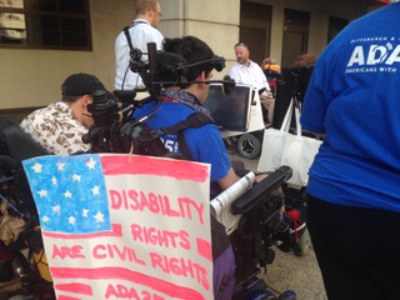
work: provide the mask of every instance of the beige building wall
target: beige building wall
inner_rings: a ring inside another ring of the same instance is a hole
[[[92,41],[93,47],[92,51],[84,51],[17,49],[0,48],[0,63],[1,67],[0,76],[0,109],[10,109],[43,106],[60,99],[60,87],[65,78],[72,73],[85,72],[97,75],[107,88],[112,91],[115,71],[114,52],[114,43],[116,37],[124,27],[132,22],[135,16],[134,5],[134,0],[89,0],[91,17]],[[226,57],[229,65],[233,64],[234,58],[232,47],[238,40],[239,30],[239,18],[240,0],[160,0],[163,16],[159,29],[167,37],[176,37],[184,35],[195,35],[208,43],[216,54]],[[226,72],[215,75],[216,79],[222,77]]]
[[[112,90],[115,70],[114,53],[114,43],[116,37],[124,27],[132,22],[135,16],[134,7],[134,0],[89,0],[91,17],[92,41],[93,47],[92,51],[70,51],[22,49],[12,49],[0,48],[0,63],[1,67],[0,76],[0,109],[8,109],[43,106],[60,99],[60,85],[66,77],[72,73],[81,72],[93,73],[101,79],[108,89]],[[217,55],[224,56],[227,60],[227,67],[222,73],[215,73],[214,78],[222,78],[235,62],[233,46],[239,40],[240,8],[240,0],[160,0],[163,16],[158,29],[167,37],[176,37],[186,35],[194,35],[206,41]],[[368,11],[364,0],[333,1],[329,0],[253,0],[252,1],[272,5],[271,55],[280,62],[282,54],[282,48],[284,28],[284,9],[288,8],[311,12],[311,17],[309,47],[309,54],[319,55],[326,45],[327,37],[329,16],[342,17],[352,20]]]
[[[329,17],[332,16],[353,20],[364,14],[369,10],[366,1],[360,0],[348,0],[344,1],[324,0],[301,0],[246,0],[249,1],[264,4],[272,6],[272,19],[270,56],[276,59],[280,65],[282,58],[283,37],[284,33],[284,22],[285,18],[284,13],[285,9],[291,9],[309,12],[311,17],[310,24],[308,50],[308,54],[318,56],[323,50],[327,44],[329,25]]]
[[[203,40],[211,47],[215,54],[225,57],[227,66],[221,73],[215,72],[213,78],[221,78],[226,75],[229,69],[235,62],[235,56],[232,48],[239,38],[240,0],[166,0],[160,0],[163,13],[163,19],[160,24],[159,29],[166,37],[175,37],[187,35],[195,36]]]
[[[109,89],[113,89],[114,72],[114,41],[121,29],[132,21],[135,15],[133,1],[119,0],[90,0],[92,39],[93,51],[44,50],[26,49],[12,49],[0,48],[0,109],[6,109],[43,106],[60,99],[60,87],[65,78],[72,73],[85,72],[97,75]]]

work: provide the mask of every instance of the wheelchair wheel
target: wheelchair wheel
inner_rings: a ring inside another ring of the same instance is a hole
[[[261,150],[261,143],[259,139],[252,134],[243,134],[239,139],[237,143],[237,149],[240,155],[243,157],[247,159],[253,159],[257,157],[260,154]]]

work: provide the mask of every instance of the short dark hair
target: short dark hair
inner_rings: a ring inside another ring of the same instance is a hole
[[[176,54],[181,56],[185,59],[187,64],[191,64],[202,61],[210,59],[214,56],[214,54],[210,47],[204,42],[196,37],[190,36],[184,36],[186,37],[170,39],[166,38],[164,41],[164,50],[167,52]],[[187,72],[186,77],[188,81],[193,81],[204,71],[207,77],[214,68],[212,64],[202,64],[200,65],[188,68]]]
[[[71,97],[81,96],[86,95],[92,95],[94,91],[100,89],[105,90],[104,86],[96,76],[90,74],[80,73],[76,73],[78,74],[73,74],[68,77],[64,82],[61,87],[61,91],[63,96]]]
[[[63,95],[61,101],[69,103],[73,103],[80,99],[83,96],[71,96]]]

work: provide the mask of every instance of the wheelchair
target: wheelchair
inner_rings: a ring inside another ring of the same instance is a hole
[[[7,118],[0,117],[0,193],[2,201],[7,201],[9,205],[8,211],[15,217],[23,219],[26,223],[24,230],[20,233],[16,241],[7,246],[7,250],[12,254],[9,260],[8,277],[0,278],[0,280],[19,281],[19,289],[13,292],[2,293],[2,288],[0,283],[0,299],[10,299],[15,295],[19,295],[21,299],[55,299],[55,296],[50,275],[48,271],[39,228],[39,221],[35,206],[22,166],[21,161],[34,157],[48,154],[42,147],[35,142],[15,124]],[[295,293],[290,291],[284,293],[277,298],[272,292],[266,289],[266,284],[256,276],[274,260],[274,252],[271,247],[279,237],[288,232],[288,225],[283,221],[281,212],[283,195],[279,188],[291,177],[291,169],[287,167],[282,167],[257,184],[233,203],[232,214],[242,216],[238,228],[231,234],[230,239],[234,252],[236,263],[236,285],[233,300],[270,300],[274,299],[291,300],[296,299]],[[22,255],[23,250],[27,251],[29,255]],[[0,255],[0,263],[8,264],[2,261]]]
[[[8,217],[10,222],[18,221],[22,228],[14,233],[14,239],[5,243],[0,239],[0,261],[2,265],[2,275],[0,279],[0,299],[45,299],[54,300],[55,296],[43,248],[37,211],[20,161],[34,157],[48,154],[42,147],[35,142],[10,120],[0,116],[0,202],[8,207],[0,213],[0,218]],[[13,287],[7,288],[8,284]]]

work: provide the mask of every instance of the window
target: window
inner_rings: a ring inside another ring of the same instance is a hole
[[[89,15],[89,7],[88,0],[0,0],[0,47],[7,47],[57,49],[82,50],[91,50],[90,22]]]

